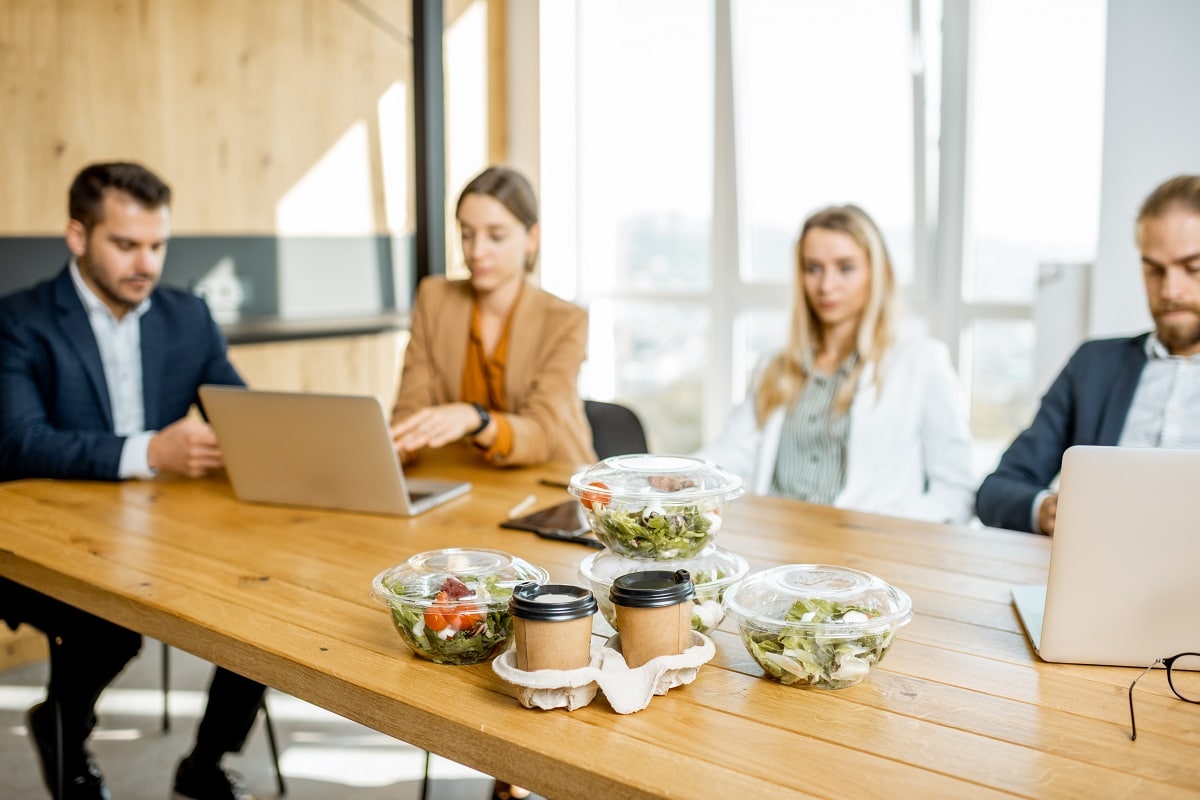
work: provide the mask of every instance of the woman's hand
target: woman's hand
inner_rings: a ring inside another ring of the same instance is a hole
[[[480,416],[471,404],[459,402],[428,407],[414,413],[391,428],[391,435],[395,449],[403,460],[423,447],[439,448],[458,440],[479,427]]]

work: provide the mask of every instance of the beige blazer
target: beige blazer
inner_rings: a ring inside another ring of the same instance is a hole
[[[513,430],[513,446],[510,455],[493,463],[508,466],[537,464],[549,461],[562,462],[573,467],[593,463],[596,458],[577,385],[581,365],[586,355],[588,317],[586,310],[528,284],[521,294],[511,322],[505,380],[508,408],[503,410]],[[406,350],[397,399],[391,416],[394,423],[427,406],[460,401],[462,381],[470,330],[473,295],[469,281],[430,276],[420,283],[412,316],[411,337]]]

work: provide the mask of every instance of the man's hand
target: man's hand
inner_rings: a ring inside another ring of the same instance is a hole
[[[215,434],[210,426],[199,420],[185,417],[165,427],[152,437],[148,446],[147,459],[150,467],[160,472],[169,472],[191,477],[200,477],[209,470],[221,467],[224,462]]]
[[[1049,494],[1043,501],[1038,512],[1038,524],[1041,531],[1050,536],[1054,533],[1057,505],[1057,494]]]

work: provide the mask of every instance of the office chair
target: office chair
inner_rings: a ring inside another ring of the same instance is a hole
[[[591,400],[584,400],[585,413],[593,434],[593,445],[599,459],[604,459],[612,456],[649,452],[644,426],[636,413],[629,408],[620,404]]]
[[[275,732],[264,695],[260,708],[266,733],[279,796],[286,796],[286,785],[280,768],[278,746]],[[164,733],[169,732],[170,728],[169,701],[170,665],[169,655],[170,649],[166,642],[161,642],[161,670],[163,701],[161,726]]]

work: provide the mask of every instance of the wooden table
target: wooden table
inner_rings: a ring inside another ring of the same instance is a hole
[[[444,667],[413,657],[403,646],[384,609],[368,596],[373,575],[419,551],[452,545],[501,548],[548,568],[555,581],[576,583],[576,564],[593,550],[496,527],[509,508],[531,492],[546,506],[567,495],[537,482],[552,470],[482,470],[465,461],[420,466],[425,473],[472,479],[471,494],[411,520],[238,503],[223,477],[115,484],[34,480],[0,485],[0,573],[398,738],[554,798],[722,797],[941,797],[1200,796],[1200,709],[1172,697],[1160,670],[1138,683],[1138,741],[1129,740],[1126,689],[1136,669],[1042,664],[1032,653],[1008,599],[1011,584],[1045,580],[1050,541],[1040,536],[922,524],[768,498],[742,498],[732,503],[718,543],[746,557],[754,570],[787,562],[824,562],[866,569],[910,592],[917,612],[879,668],[862,685],[837,692],[786,687],[764,679],[728,622],[714,635],[718,652],[693,683],[673,690],[634,715],[617,715],[601,696],[575,712],[525,710],[488,666]]]

